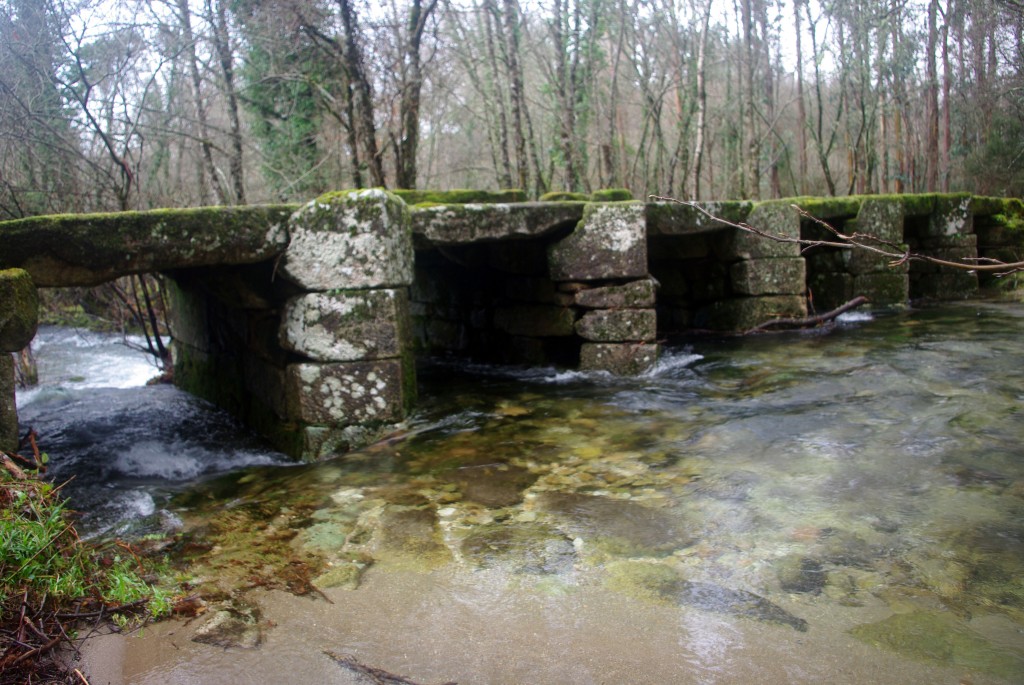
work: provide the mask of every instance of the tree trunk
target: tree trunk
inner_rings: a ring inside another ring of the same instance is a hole
[[[238,96],[234,78],[234,56],[227,21],[225,0],[216,0],[216,20],[214,24],[214,41],[223,78],[230,126],[231,152],[229,163],[235,202],[239,204],[245,204],[246,200],[244,179],[243,136],[239,110]],[[184,3],[188,0],[179,0]]]
[[[938,99],[938,81],[936,61],[937,40],[937,11],[938,0],[930,0],[928,6],[927,27],[928,31],[926,53],[926,82],[925,87],[927,144],[926,157],[926,190],[932,192],[938,190],[939,154],[939,122]]]
[[[697,90],[697,106],[694,147],[692,167],[693,177],[693,187],[692,200],[701,200],[701,176],[704,153],[704,141],[706,125],[707,94],[706,83],[706,50],[712,1],[707,0],[703,14],[698,46],[696,70]]]
[[[351,0],[337,0],[345,33],[344,50],[346,66],[353,91],[355,123],[356,134],[361,143],[371,183],[374,187],[385,187],[386,183],[381,156],[377,144],[373,105],[373,91],[366,69],[362,50],[359,44],[359,32],[358,21]]]

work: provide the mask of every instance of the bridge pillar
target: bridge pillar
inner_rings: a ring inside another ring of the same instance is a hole
[[[0,450],[14,452],[18,446],[18,423],[15,396],[15,369],[12,353],[20,351],[30,343],[35,334],[38,322],[38,298],[35,286],[28,272],[16,267],[15,269],[0,270],[0,336]]]
[[[316,457],[352,448],[372,439],[380,428],[404,419],[416,396],[415,366],[409,320],[408,291],[413,279],[413,245],[409,213],[404,201],[384,191],[375,189],[329,193],[311,202],[293,215],[290,228],[291,240],[280,264],[280,275],[303,291],[284,302],[278,340],[290,356],[283,372],[283,418],[296,425],[302,436],[302,456]]]
[[[654,365],[658,356],[656,312],[654,308],[654,289],[648,273],[647,232],[644,204],[638,202],[588,203],[578,225],[571,234],[549,248],[548,255],[549,274],[560,290],[573,294],[573,305],[583,312],[573,326],[577,335],[584,339],[580,351],[580,370],[604,370],[623,375],[639,374]]]

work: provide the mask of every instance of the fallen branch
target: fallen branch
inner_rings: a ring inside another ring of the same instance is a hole
[[[390,673],[384,670],[363,664],[351,656],[338,654],[328,650],[322,652],[340,666],[370,678],[375,685],[420,685],[414,681],[398,675]],[[441,685],[458,685],[453,682],[446,682]]]
[[[787,330],[804,328],[808,328],[832,321],[842,314],[869,302],[867,297],[859,296],[828,312],[818,315],[799,318],[778,318],[763,323],[748,330],[746,334],[762,332],[777,329]]]

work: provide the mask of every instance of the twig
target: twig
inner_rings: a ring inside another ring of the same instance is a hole
[[[776,242],[797,244],[805,251],[814,247],[828,247],[842,249],[860,249],[872,252],[891,259],[890,266],[899,266],[909,261],[919,261],[946,267],[967,271],[971,273],[982,272],[1003,276],[1024,270],[1024,261],[1008,263],[993,258],[969,258],[962,261],[950,261],[902,249],[900,245],[869,234],[862,233],[844,234],[826,222],[812,215],[795,204],[791,206],[803,217],[823,227],[836,237],[837,241],[807,239],[771,233],[742,222],[733,222],[713,214],[694,202],[678,200],[674,198],[652,195],[649,199],[689,206],[714,221]],[[883,249],[875,245],[880,245],[890,249]]]
[[[753,333],[762,332],[770,329],[783,328],[787,329],[812,327],[833,320],[842,314],[869,302],[868,298],[859,296],[828,312],[818,315],[799,318],[780,318],[771,320],[749,329],[746,333]]]
[[[323,650],[323,653],[339,665],[350,670],[368,677],[377,685],[420,685],[416,682],[402,676],[390,673],[384,670],[363,664],[351,656],[338,654],[328,650]],[[454,682],[446,682],[441,685],[458,685]]]

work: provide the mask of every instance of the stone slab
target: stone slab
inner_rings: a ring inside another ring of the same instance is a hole
[[[908,262],[899,263],[892,257],[861,248],[855,248],[841,251],[843,265],[847,271],[855,275],[889,272],[898,273],[906,273],[910,267]],[[891,252],[896,252],[897,248],[889,246],[881,246],[880,249]],[[906,252],[909,248],[906,244],[902,244],[897,247],[900,252]]]
[[[548,258],[550,277],[556,281],[589,281],[607,279],[641,278],[647,275],[647,252],[644,207],[642,203],[587,204],[583,217],[572,234],[549,248]]]
[[[193,267],[253,263],[272,259],[283,252],[289,240],[287,222],[295,206],[281,205],[260,207],[220,207],[77,215],[44,216],[0,223],[0,268],[21,267],[29,271],[37,287],[90,286],[113,280],[123,275]]]
[[[646,207],[646,218],[648,230],[652,235],[691,235],[720,230],[728,227],[721,219],[735,223],[745,220],[754,205],[748,201],[729,201],[727,202],[697,202],[690,204],[663,202],[648,203]]]
[[[656,364],[660,350],[660,346],[656,344],[640,343],[584,343],[581,348],[579,369],[586,371],[606,371],[617,375],[628,376],[639,375],[649,370]]]
[[[38,325],[38,315],[39,303],[36,288],[28,272],[21,268],[0,270],[0,354],[19,351],[28,345],[34,336]]]
[[[419,244],[438,246],[450,246],[519,238],[532,238],[545,235],[558,228],[576,223],[582,217],[584,204],[579,202],[524,202],[511,204],[449,204],[414,207],[411,211],[412,228]]]
[[[316,425],[339,426],[392,422],[401,420],[414,392],[414,379],[405,373],[403,359],[382,360],[339,363],[299,363],[289,365],[285,371],[285,383],[290,419]]]
[[[656,339],[657,320],[655,309],[599,309],[588,311],[576,324],[575,329],[578,335],[588,340],[598,342],[607,342],[652,341]]]
[[[732,265],[730,269],[730,277],[734,292],[741,295],[798,295],[805,292],[806,266],[804,258],[787,258],[743,260]]]
[[[613,285],[583,289],[574,294],[574,303],[581,307],[597,309],[628,308],[642,308],[653,307],[655,303],[655,282],[650,279],[643,279],[620,285]]]
[[[409,342],[409,316],[407,291],[403,288],[305,294],[288,300],[283,311],[280,333],[280,342],[283,347],[318,361],[356,361],[400,356]]]
[[[292,215],[290,222],[291,241],[282,259],[279,271],[285,278],[306,290],[323,291],[338,289],[386,288],[410,285],[413,279],[413,248],[408,208],[400,199],[380,189],[328,193],[307,204]]]

